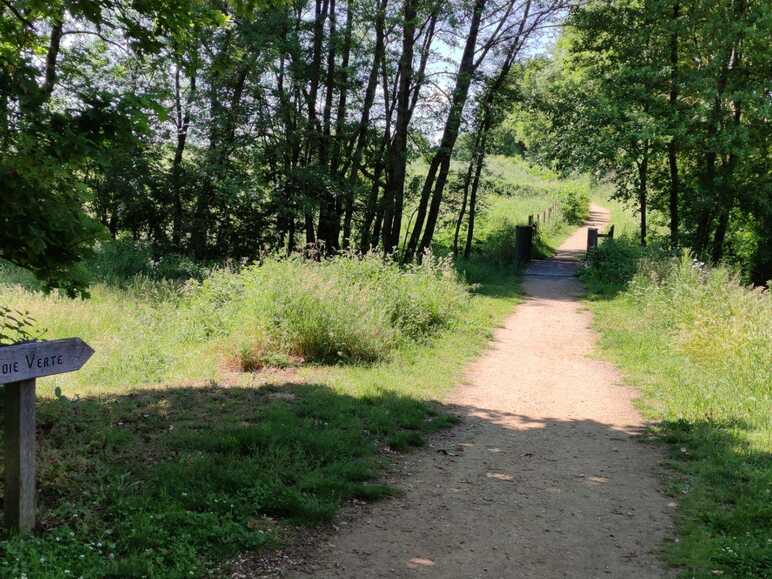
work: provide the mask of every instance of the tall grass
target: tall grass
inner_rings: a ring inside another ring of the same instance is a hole
[[[440,329],[451,325],[468,303],[467,288],[446,260],[426,259],[422,265],[404,268],[374,256],[358,259],[343,257],[319,262],[300,259],[272,259],[240,271],[216,270],[200,281],[190,280],[184,284],[138,277],[120,287],[98,284],[87,301],[45,294],[16,285],[0,285],[0,303],[30,313],[38,322],[43,338],[81,336],[97,350],[94,358],[81,372],[42,380],[44,388],[109,389],[143,384],[214,380],[222,368],[253,370],[266,365],[286,364],[291,361],[368,363],[386,359],[406,342],[427,340]]]
[[[684,567],[684,577],[723,575],[738,577],[759,577],[772,575],[772,361],[772,297],[765,289],[744,287],[733,272],[725,267],[708,268],[686,256],[674,259],[661,250],[640,250],[631,239],[623,239],[601,245],[585,278],[595,295],[608,297],[593,304],[604,350],[625,370],[630,380],[642,389],[646,414],[660,422],[656,432],[671,445],[673,465],[679,474],[671,489],[680,500],[678,520],[681,538],[668,549],[673,562]]]
[[[486,346],[492,329],[517,302],[518,289],[513,270],[475,261],[463,264],[458,275],[447,261],[427,260],[419,267],[404,269],[376,258],[361,260],[342,258],[331,261],[273,260],[239,272],[217,271],[198,282],[179,284],[137,278],[120,288],[98,285],[90,301],[63,299],[8,285],[0,288],[0,299],[30,306],[51,336],[80,334],[97,347],[96,355],[83,370],[46,385],[63,384],[61,395],[38,398],[38,422],[41,433],[38,455],[40,533],[26,537],[0,535],[0,577],[150,577],[231,576],[228,561],[237,554],[277,546],[296,536],[295,527],[329,521],[347,499],[372,500],[391,494],[394,489],[378,482],[381,467],[393,453],[424,444],[424,436],[455,422],[434,402],[458,381],[466,364]],[[217,375],[223,362],[280,363],[309,350],[334,364],[304,364],[290,371]],[[384,356],[374,363],[336,363],[363,351]],[[373,342],[375,329],[388,333],[391,350]],[[331,322],[334,332],[321,332]],[[145,385],[150,378],[163,384]]]

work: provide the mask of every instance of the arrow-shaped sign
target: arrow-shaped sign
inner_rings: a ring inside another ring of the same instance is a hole
[[[38,342],[30,342],[10,346],[0,347],[0,384],[22,381],[50,375],[71,372],[80,369],[93,354],[94,350],[79,338],[64,339]]]

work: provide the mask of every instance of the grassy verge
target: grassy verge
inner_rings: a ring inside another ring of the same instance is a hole
[[[90,302],[67,300],[9,286],[3,288],[2,299],[16,308],[30,309],[53,335],[83,335],[104,353],[88,371],[42,382],[38,408],[39,532],[30,538],[6,537],[0,542],[0,576],[8,577],[180,577],[222,575],[234,554],[291,541],[294,528],[328,522],[347,499],[374,500],[394,492],[379,482],[379,472],[392,454],[422,445],[425,436],[455,421],[433,402],[457,382],[467,361],[484,348],[491,331],[518,300],[515,272],[474,262],[459,264],[470,289],[466,289],[447,268],[402,271],[363,261],[321,265],[291,263],[272,265],[266,278],[260,272],[224,273],[181,290],[179,285],[137,280],[125,289],[101,286]],[[255,373],[244,370],[271,363],[271,356],[286,369]],[[317,330],[323,321],[338,331],[321,335]],[[273,330],[263,321],[277,321]]]
[[[742,287],[726,268],[707,269],[685,258],[678,260],[652,249],[644,255],[630,239],[602,245],[585,279],[594,298],[591,302],[603,352],[621,367],[630,383],[642,389],[642,410],[658,424],[654,433],[667,444],[674,474],[669,488],[679,505],[677,520],[679,539],[666,548],[669,561],[681,568],[683,577],[767,577],[772,575],[772,379],[772,301],[769,293]]]

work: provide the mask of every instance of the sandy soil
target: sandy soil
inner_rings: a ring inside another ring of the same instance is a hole
[[[497,331],[490,350],[469,368],[465,379],[445,403],[465,418],[462,426],[434,441],[431,448],[408,457],[393,475],[404,496],[362,509],[356,517],[341,518],[339,531],[326,538],[301,568],[287,574],[296,577],[422,577],[445,578],[503,577],[662,577],[670,574],[657,558],[657,550],[671,531],[669,500],[658,490],[659,451],[637,438],[644,423],[632,404],[636,393],[620,384],[616,368],[591,356],[596,337],[590,326],[590,313],[580,304],[581,285],[573,275],[586,244],[586,226],[565,242],[554,260],[533,263],[522,286],[528,297]],[[593,206],[593,225],[605,222],[607,211]]]

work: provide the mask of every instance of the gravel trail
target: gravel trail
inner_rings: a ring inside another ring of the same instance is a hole
[[[389,577],[474,578],[610,577],[629,578],[667,577],[671,574],[656,556],[664,539],[671,535],[671,503],[659,490],[660,451],[637,439],[644,423],[632,403],[637,393],[621,384],[616,368],[591,356],[596,336],[591,327],[591,314],[581,305],[582,286],[573,275],[584,252],[587,225],[568,238],[554,259],[532,264],[524,278],[523,289],[527,297],[497,331],[488,351],[469,367],[466,376],[445,403],[465,418],[462,425],[433,442],[431,447],[407,457],[393,476],[404,495],[361,510],[356,517],[343,518],[338,532],[326,538],[302,569],[288,573],[296,577],[364,578]],[[606,223],[608,211],[593,205],[590,226]]]

